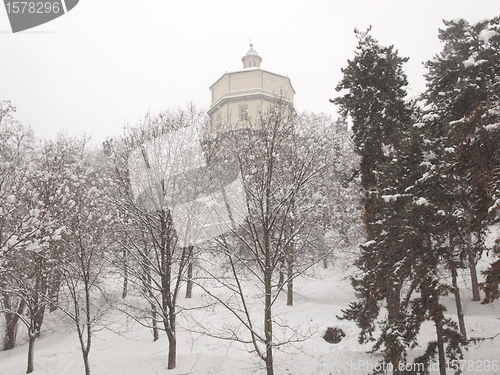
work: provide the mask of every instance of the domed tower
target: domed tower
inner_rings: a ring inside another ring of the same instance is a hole
[[[212,121],[212,131],[216,133],[225,126],[244,126],[253,120],[259,110],[265,111],[280,99],[293,107],[293,97],[295,92],[288,77],[261,69],[262,58],[253,48],[253,44],[250,43],[250,48],[242,58],[243,70],[232,72],[227,72],[210,87],[211,93],[211,103],[208,113]]]
[[[250,43],[250,48],[247,52],[242,59],[244,69],[255,67],[260,68],[260,65],[262,61],[262,59],[258,53],[253,49],[253,45],[254,44]]]

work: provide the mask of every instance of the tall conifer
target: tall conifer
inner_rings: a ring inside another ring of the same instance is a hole
[[[407,79],[403,70],[403,65],[408,59],[400,57],[393,47],[383,47],[368,33],[355,30],[359,42],[354,60],[349,60],[346,68],[342,69],[344,76],[336,89],[344,95],[332,101],[340,107],[342,115],[352,117],[354,141],[357,153],[361,156],[360,168],[361,182],[364,193],[363,201],[365,210],[364,219],[368,242],[361,246],[361,252],[356,264],[362,272],[360,277],[353,278],[352,282],[358,298],[344,313],[344,317],[356,321],[361,329],[360,342],[366,342],[373,339],[376,320],[380,312],[381,302],[385,301],[387,308],[387,323],[383,328],[384,332],[374,348],[384,347],[385,357],[397,368],[403,356],[404,346],[398,339],[396,330],[390,331],[388,327],[394,327],[400,316],[401,292],[408,272],[403,268],[405,253],[403,246],[401,224],[407,199],[400,192],[408,177],[400,161],[400,151],[411,127],[413,108],[405,98],[406,94]]]
[[[500,163],[500,71],[498,63],[500,59],[500,18],[496,17],[473,25],[464,20],[445,21],[445,28],[439,31],[439,37],[444,44],[443,51],[426,64],[430,72],[426,75],[428,88],[424,96],[435,127],[433,136],[441,143],[441,150],[449,155],[442,155],[441,171],[447,178],[448,188],[454,191],[454,201],[450,203],[448,214],[455,226],[449,242],[458,246],[461,258],[467,260],[471,273],[473,300],[480,300],[476,268],[476,261],[485,248],[484,241],[488,227],[492,222],[496,209],[495,194],[498,184],[496,176]],[[487,295],[492,286],[485,288]]]

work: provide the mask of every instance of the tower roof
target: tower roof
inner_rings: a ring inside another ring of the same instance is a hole
[[[249,43],[250,48],[242,58],[243,66],[244,69],[252,67],[256,67],[260,68],[260,64],[262,61],[262,59],[258,53],[258,52],[253,49],[253,43]]]
[[[250,48],[245,55],[246,56],[250,56],[250,55],[254,56],[258,56],[260,57],[258,53],[258,52],[253,49],[253,43],[251,43],[249,44]]]

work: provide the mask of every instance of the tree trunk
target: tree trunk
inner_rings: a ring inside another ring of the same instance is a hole
[[[187,278],[186,293],[185,298],[189,299],[190,298],[192,297],[193,281],[192,279],[193,275],[193,258],[192,260],[194,246],[189,246],[188,253],[189,260],[187,272]]]
[[[267,375],[274,375],[273,362],[273,356],[272,349],[272,345],[267,345],[269,346],[266,346],[266,370]]]
[[[176,366],[176,339],[175,334],[171,334],[173,335],[168,335],[169,344],[168,359],[168,365],[167,369],[174,369]]]
[[[20,300],[17,310],[17,314],[8,312],[4,313],[5,321],[5,333],[4,350],[9,350],[14,348],[16,343],[16,338],[18,329],[19,315],[23,315],[22,314],[26,305],[24,301]],[[10,304],[9,297],[4,295],[4,306],[9,309]]]
[[[193,265],[192,260],[190,263],[189,261],[187,272],[187,278],[186,291],[185,298],[187,298],[188,299],[192,297],[193,281],[192,282],[193,269]]]
[[[467,212],[466,218],[468,225],[465,229],[465,243],[468,260],[471,279],[472,294],[473,298],[471,299],[474,301],[480,301],[480,295],[477,275],[476,264],[476,254],[473,248],[472,243],[472,237],[470,225],[471,225],[471,212]]]
[[[279,292],[283,288],[285,279],[284,281],[285,274],[284,276],[285,262],[284,256],[282,253],[279,257],[279,271],[278,288]]]
[[[34,368],[34,348],[36,337],[36,332],[31,332],[30,335],[29,339],[28,354],[27,370],[26,372],[27,374],[33,372]]]
[[[18,318],[15,314],[9,313],[5,313],[6,326],[5,327],[4,350],[10,350],[15,347],[18,328]]]
[[[144,238],[144,232],[143,235],[144,245],[143,264],[143,268],[144,272],[143,281],[144,293],[148,293],[151,309],[152,329],[153,337],[153,341],[156,342],[159,338],[159,332],[157,316],[157,309],[154,300],[154,296],[152,290],[152,281],[150,267],[148,259],[149,251],[147,242]]]
[[[271,259],[269,247],[270,247],[269,242],[265,240],[265,245],[266,252],[265,256],[264,285],[265,295],[264,318],[264,324],[266,352],[265,362],[266,364],[267,375],[274,375],[273,364],[273,343],[272,320],[272,276]]]
[[[90,375],[90,371],[89,356],[91,343],[92,331],[90,327],[86,324],[82,324],[77,322],[77,331],[84,364],[85,371],[85,375]],[[84,337],[84,336],[86,336],[86,343]],[[77,318],[78,320],[78,315]]]
[[[293,303],[293,276],[295,257],[295,244],[292,238],[287,247],[286,253],[287,283],[287,305],[292,307]],[[290,236],[294,235],[293,234],[294,228],[294,222],[292,218],[290,221]]]
[[[51,313],[58,309],[59,297],[59,293],[60,287],[62,283],[62,277],[60,273],[56,271],[52,271],[52,276],[49,282],[48,288],[49,310],[50,314]]]
[[[273,362],[273,348],[272,341],[273,337],[272,328],[272,320],[271,305],[272,301],[271,288],[271,274],[270,270],[266,270],[265,281],[265,293],[266,291],[265,299],[265,336],[266,354],[265,361],[266,365],[267,375],[274,375]]]
[[[287,282],[287,304],[288,306],[292,306],[293,304],[293,279],[290,278]]]
[[[399,312],[400,308],[400,287],[392,285],[392,281],[388,279],[387,284],[387,300],[388,320],[391,324],[397,316]]]
[[[153,302],[152,304],[151,302],[152,321],[153,331],[153,341],[156,342],[159,338],[159,331],[157,317],[157,312],[156,307]]]
[[[439,363],[439,367],[440,375],[446,375],[446,361],[444,347],[442,336],[442,323],[441,319],[437,319],[435,322],[437,337],[438,357]]]
[[[292,307],[293,303],[293,277],[294,255],[294,251],[293,244],[292,242],[289,246],[287,257],[287,305]]]
[[[168,364],[167,369],[174,369],[176,366],[176,341],[175,324],[176,326],[175,317],[175,313],[174,309],[170,309],[168,316],[168,321],[165,321],[165,331],[166,331],[169,343],[168,358]]]
[[[145,287],[146,290],[149,296],[151,309],[152,328],[153,336],[153,341],[156,342],[159,338],[159,332],[157,316],[157,308],[154,302],[154,297],[151,287],[152,289],[151,282],[151,276],[149,272],[149,267],[147,267],[145,273],[146,271],[146,278],[145,283],[148,283]]]
[[[92,283],[90,277],[90,264],[82,262],[81,270],[84,271],[84,275],[83,282],[84,280],[85,300],[85,320],[84,325],[86,336],[86,341],[84,346],[83,341],[83,335],[81,340],[85,370],[85,375],[90,375],[90,371],[89,356],[92,341],[93,327],[91,311],[91,295],[90,290]],[[81,259],[84,260],[84,252],[82,246],[82,254]]]
[[[452,284],[454,289],[454,293],[457,312],[457,317],[458,319],[460,332],[465,339],[467,339],[466,329],[464,320],[464,316],[462,306],[460,294],[460,291],[458,287],[457,278],[457,272],[456,268],[453,264],[450,268],[451,268],[452,278]]]
[[[122,299],[125,298],[126,298],[128,290],[128,253],[127,249],[124,249],[123,252],[123,268],[124,276],[122,294]]]
[[[325,269],[329,268],[328,267],[329,249],[325,239],[325,234],[327,230],[326,227],[327,227],[326,222],[323,226],[322,230],[318,235],[320,240],[321,248],[321,255],[323,267]],[[342,235],[343,230],[341,227],[340,231]]]
[[[87,341],[85,347],[82,343],[83,361],[84,359],[85,373],[86,375],[90,375],[90,370],[89,355],[91,346],[91,342],[92,332],[90,324],[90,320],[87,320],[86,328],[87,334]]]
[[[167,335],[169,343],[168,360],[167,369],[174,369],[176,366],[176,342],[175,327],[176,323],[175,318],[175,303],[171,291],[171,268],[172,260],[171,245],[169,240],[170,236],[170,229],[171,219],[170,212],[163,210],[160,212],[161,216],[161,242],[160,255],[161,275],[162,315],[164,323],[164,329]]]
[[[43,323],[45,308],[45,302],[41,302],[42,305],[31,318],[32,327],[29,328],[29,339],[28,356],[27,373],[33,372],[34,368],[34,351],[35,341],[40,335],[41,331],[41,327]],[[37,300],[37,304],[41,303]]]
[[[42,301],[42,306],[40,306],[34,317],[34,332],[35,338],[39,337],[41,332],[41,328],[43,324],[45,309],[45,302]]]
[[[422,300],[427,304],[429,304],[429,312],[435,325],[437,340],[436,340],[438,352],[439,375],[446,375],[446,360],[444,348],[443,337],[443,314],[441,308],[439,304],[439,292],[436,290],[430,290],[426,287],[421,289]],[[430,284],[428,287],[433,288]]]
[[[474,252],[469,247],[468,261],[469,259],[469,268],[471,276],[472,292],[473,296],[472,300],[475,301],[480,301],[480,296],[478,280],[476,266],[476,261]]]
[[[85,375],[90,375],[90,370],[89,357],[88,352],[84,351],[83,358],[84,359]]]
[[[30,316],[32,324],[32,331],[35,338],[39,337],[43,323],[49,288],[49,281],[45,272],[46,268],[44,266],[44,259],[39,254],[35,254],[36,272],[35,290],[31,297],[32,308],[30,310]]]

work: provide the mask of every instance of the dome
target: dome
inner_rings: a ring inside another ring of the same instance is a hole
[[[260,57],[258,53],[258,52],[253,49],[253,45],[254,44],[250,43],[250,48],[245,55],[246,56],[258,56]]]
[[[250,48],[246,53],[242,59],[244,69],[249,68],[255,67],[260,68],[260,64],[262,61],[262,59],[258,53],[258,52],[253,49],[253,45],[254,44],[250,43]]]

